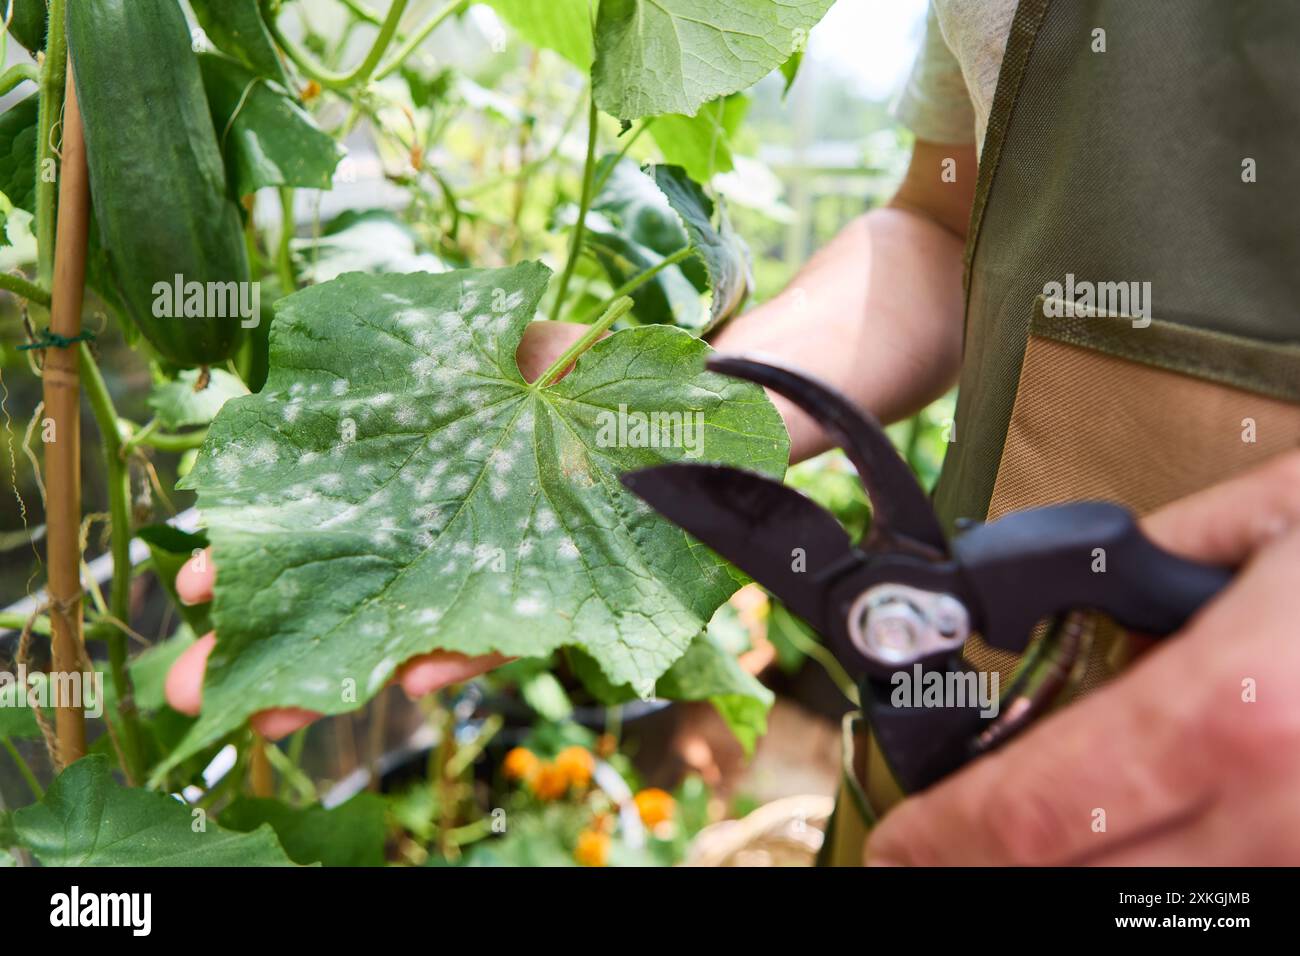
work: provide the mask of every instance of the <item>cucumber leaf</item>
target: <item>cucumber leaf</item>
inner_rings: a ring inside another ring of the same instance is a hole
[[[684,655],[676,661],[654,686],[652,695],[670,700],[711,701],[747,753],[752,753],[757,740],[766,732],[766,717],[774,701],[774,694],[759,681],[743,669],[734,654],[727,650],[715,632],[720,616],[715,616],[708,629],[695,638]],[[569,659],[576,675],[593,695],[605,705],[625,703],[644,695],[627,685],[617,686],[604,677],[591,659],[580,651],[569,651]]]
[[[658,187],[632,160],[623,159],[611,170],[615,157],[607,156],[597,166],[596,176],[605,181],[587,216],[586,245],[616,288],[660,263],[663,259],[688,245],[689,240],[678,216]],[[667,267],[632,292],[635,307],[632,314],[638,322],[670,324],[696,330],[705,327],[708,317],[701,293],[708,288],[708,278],[695,256],[681,263]]]
[[[280,87],[232,58],[207,52],[198,57],[214,124],[226,163],[229,177],[239,197],[265,186],[289,186],[330,190],[335,169],[345,153],[341,146],[317,126],[313,118]]]
[[[488,4],[530,44],[555,51],[583,70],[589,69],[593,59],[592,33],[589,0],[548,0],[540,4],[535,0],[487,0]]]
[[[45,674],[33,672],[27,675],[27,689],[20,688],[16,675],[6,672],[4,680],[0,680],[0,737],[34,739],[41,736],[31,703],[35,701],[48,702],[48,682]]]
[[[787,61],[803,44],[809,31],[829,9],[834,0],[682,0],[601,0],[595,31],[595,60],[592,71],[596,103],[602,110],[624,120],[673,112],[693,117],[703,103],[747,88]]]
[[[107,757],[91,755],[72,764],[55,779],[40,802],[12,812],[10,823],[15,844],[30,850],[44,866],[242,866],[293,866],[268,825],[248,834],[235,833],[193,816],[190,808],[168,795],[120,786],[113,781]]]
[[[225,828],[240,832],[253,831],[268,823],[292,860],[303,865],[317,863],[329,867],[376,867],[384,865],[385,819],[385,800],[376,794],[361,793],[331,810],[317,805],[299,808],[271,799],[241,797],[221,811],[220,822]]]
[[[406,275],[347,275],[280,300],[271,333],[271,371],[263,391],[225,404],[185,485],[197,489],[219,571],[213,613],[220,640],[208,664],[202,714],[173,762],[269,706],[294,706],[330,714],[353,709],[378,692],[402,660],[433,649],[540,657],[563,645],[583,648],[613,683],[647,687],[668,669],[742,580],[740,573],[639,503],[617,480],[625,470],[696,456],[782,475],[789,445],[780,417],[758,386],[702,371],[709,346],[683,330],[657,326],[621,330],[594,344],[567,376],[543,389],[524,382],[514,352],[551,276],[539,262],[509,268]],[[634,413],[676,414],[683,427],[651,446],[649,429],[635,430]]]
[[[0,190],[15,207],[34,213],[36,150],[39,94],[32,94],[12,106],[0,115]]]
[[[741,93],[714,100],[702,107],[695,116],[668,115],[657,118],[648,129],[666,163],[683,167],[691,178],[698,182],[707,183],[714,174],[728,172],[735,168],[729,140],[739,127],[749,106],[749,99]]]
[[[719,207],[716,226],[714,222],[714,203],[680,166],[658,166],[654,168],[654,179],[672,207],[680,216],[696,252],[705,264],[713,294],[709,321],[705,331],[715,328],[740,311],[754,285],[747,247],[732,228],[724,207]]]
[[[222,369],[210,369],[208,384],[201,390],[194,390],[200,373],[198,369],[182,370],[175,379],[155,385],[147,400],[163,429],[172,430],[209,424],[228,399],[247,394],[249,390],[238,377]]]
[[[11,0],[5,6],[10,9],[9,33],[24,47],[33,54],[45,48],[48,25],[48,11],[47,0]]]
[[[286,88],[290,88],[290,80],[277,53],[274,43],[261,16],[257,0],[189,0],[196,18],[211,42],[220,50],[243,63],[257,74],[274,80]]]

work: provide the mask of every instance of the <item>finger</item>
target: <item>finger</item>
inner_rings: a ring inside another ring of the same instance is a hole
[[[525,381],[534,382],[557,359],[588,330],[588,326],[576,323],[545,321],[533,321],[526,326],[516,353],[516,362]],[[571,365],[562,372],[561,377],[571,369]]]
[[[1198,703],[1191,694],[1169,693],[1188,678],[1167,655],[1152,655],[1111,685],[1039,723],[1004,749],[982,758],[930,790],[903,802],[886,816],[867,842],[867,862],[900,865],[1061,865],[1086,854],[1107,850],[1154,826],[1176,819],[1210,798],[1214,770],[1187,755],[1194,747]]]
[[[1202,812],[1111,852],[1099,854],[1084,861],[1088,866],[1259,866],[1294,865],[1297,851],[1296,839],[1285,824],[1280,831],[1268,826],[1243,827],[1241,814],[1219,806]],[[1293,786],[1286,786],[1264,793],[1253,789],[1244,805],[1255,820],[1291,821],[1295,816],[1295,798]]]
[[[324,716],[317,712],[294,707],[269,709],[253,714],[249,721],[252,728],[268,740],[275,741],[291,734],[309,725]]]
[[[216,643],[215,632],[210,632],[194,642],[179,655],[168,671],[164,686],[165,698],[171,707],[181,713],[191,716],[197,716],[201,708],[202,698],[202,687],[208,659]]]
[[[1287,452],[1244,474],[1174,502],[1143,519],[1142,528],[1159,545],[1183,556],[1215,564],[1236,565],[1243,563],[1257,550],[1293,526],[1300,524],[1300,452]]]
[[[193,605],[207,602],[212,599],[216,573],[210,546],[200,554],[192,558],[182,566],[175,579],[175,587],[179,598],[185,605]]]
[[[508,662],[512,659],[496,653],[473,657],[454,652],[437,651],[412,658],[398,669],[396,679],[408,697],[414,700],[449,685],[462,682]]]

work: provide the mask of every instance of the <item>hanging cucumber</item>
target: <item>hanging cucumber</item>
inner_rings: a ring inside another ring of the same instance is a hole
[[[225,169],[185,17],[176,0],[79,0],[68,5],[67,34],[85,132],[93,205],[114,279],[131,320],[162,357],[179,365],[213,364],[229,357],[240,342],[242,321],[254,323],[257,310],[245,308],[250,302],[248,264],[239,210],[227,191]]]

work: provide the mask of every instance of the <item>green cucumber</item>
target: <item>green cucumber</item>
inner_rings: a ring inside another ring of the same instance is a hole
[[[240,213],[227,188],[225,168],[186,20],[176,0],[79,0],[68,5],[67,35],[85,133],[93,205],[101,239],[123,304],[133,323],[162,357],[177,365],[194,366],[222,362],[236,350],[242,335],[238,290],[249,300],[249,270]],[[185,301],[174,301],[177,287],[185,291]]]

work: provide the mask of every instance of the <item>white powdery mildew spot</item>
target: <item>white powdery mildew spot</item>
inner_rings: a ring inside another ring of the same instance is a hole
[[[458,565],[454,560],[449,560],[439,571],[440,574],[449,575],[454,573]]]
[[[286,423],[293,423],[300,417],[303,407],[301,403],[297,401],[293,401],[285,405],[283,412],[283,418]]]
[[[499,475],[504,476],[513,468],[514,463],[514,459],[511,453],[503,449],[495,449],[490,457],[490,463],[493,470]]]
[[[440,609],[426,608],[418,612],[415,619],[418,624],[426,626],[432,626],[437,624],[440,620],[443,613]]]
[[[465,448],[464,453],[467,457],[474,458],[480,458],[488,448],[487,442],[481,438],[474,438]]]
[[[318,487],[325,491],[334,492],[341,490],[344,485],[344,480],[342,475],[337,473],[329,473],[318,476],[317,481]]]
[[[525,559],[531,554],[534,549],[534,541],[531,539],[525,539],[518,545],[517,554],[520,559]]]
[[[375,667],[369,676],[367,683],[367,693],[372,694],[381,687],[396,666],[396,661],[390,658],[384,658]]]
[[[394,415],[394,420],[398,425],[408,426],[412,424],[417,420],[418,416],[416,408],[410,405],[403,405],[398,408]]]
[[[228,451],[215,458],[213,465],[219,477],[226,482],[233,482],[239,478],[243,470],[243,462],[240,456],[233,451]]]
[[[295,382],[289,387],[288,394],[295,397],[300,396],[305,392],[306,385],[301,382]]]
[[[318,452],[313,451],[309,451],[302,454],[299,459],[300,464],[305,465],[311,464],[318,460],[320,456]]]
[[[369,404],[381,407],[391,403],[396,399],[392,393],[384,392],[374,394],[369,400]]]
[[[472,553],[473,549],[469,542],[462,540],[456,542],[452,548],[452,553],[459,556],[466,556]]]
[[[332,395],[337,397],[346,394],[349,388],[349,382],[343,378],[335,381],[331,384],[330,391]]]
[[[458,309],[460,314],[466,314],[473,310],[479,299],[479,294],[475,291],[470,290],[463,293],[461,301]]]
[[[326,678],[317,676],[304,679],[300,686],[303,691],[310,693],[324,693],[330,690],[331,686],[330,681]]]
[[[548,532],[555,529],[558,524],[557,518],[553,512],[544,508],[537,511],[535,521],[536,527],[543,532]]]
[[[580,552],[576,544],[570,539],[566,537],[559,544],[557,548],[557,555],[561,558],[567,560],[573,560],[579,557]]]
[[[275,443],[269,440],[258,441],[247,453],[248,464],[259,467],[275,464],[279,459],[280,452]]]
[[[426,325],[428,321],[428,315],[424,311],[417,309],[409,309],[400,311],[394,314],[394,320],[396,324],[404,328],[415,328]]]
[[[514,611],[521,616],[530,617],[539,615],[545,608],[545,604],[539,597],[532,595],[518,598],[514,605]]]
[[[442,512],[439,507],[429,505],[415,509],[412,513],[413,518],[422,525],[436,525],[440,520],[442,516]]]
[[[462,474],[454,476],[448,480],[447,486],[450,492],[457,495],[465,494],[470,488],[472,484],[472,480],[470,476]]]
[[[490,482],[490,491],[491,495],[494,500],[501,501],[505,499],[509,492],[509,486],[506,482],[499,478],[493,477]]]

